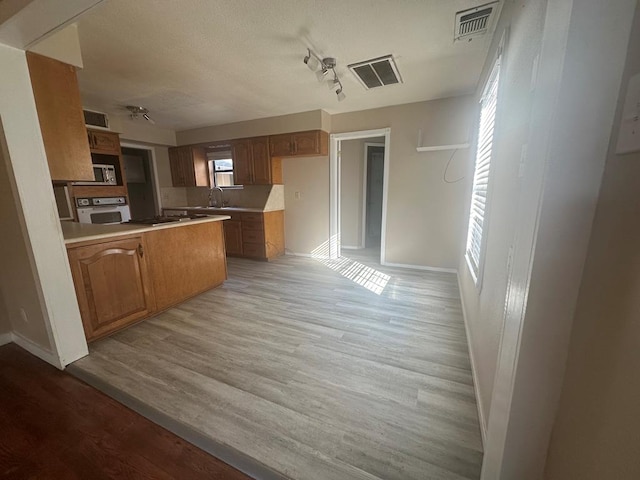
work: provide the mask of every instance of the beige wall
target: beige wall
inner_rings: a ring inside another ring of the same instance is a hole
[[[341,246],[364,248],[362,240],[363,220],[363,207],[365,160],[365,143],[376,143],[385,144],[384,136],[375,138],[348,140],[341,142],[341,168],[340,177],[341,187],[340,191],[341,237]]]
[[[638,214],[638,193],[640,189],[640,152],[623,155],[614,154],[628,77],[640,73],[640,10],[637,10],[617,112],[584,274],[571,337],[571,345],[560,406],[550,445],[545,478],[552,480],[588,480],[605,479],[628,480],[640,478],[640,460],[639,449],[640,415],[640,260],[637,249],[640,244],[640,222]]]
[[[347,247],[362,247],[362,220],[363,210],[362,206],[363,196],[364,152],[364,140],[356,139],[341,142],[340,200],[341,244]]]
[[[29,48],[28,50],[60,61],[81,68],[83,67],[79,38],[76,24],[71,24],[47,37]]]
[[[287,253],[308,254],[328,243],[329,237],[329,157],[308,157],[304,158],[283,158],[283,173],[285,189],[285,246]],[[300,194],[296,199],[296,192]]]
[[[453,151],[422,153],[416,151],[419,129],[423,131],[423,145],[428,146],[462,143],[468,141],[470,125],[473,119],[473,100],[470,95],[342,114],[331,116],[333,134],[390,127],[389,170],[386,236],[386,262],[391,263],[451,269],[457,269],[463,240],[464,216],[468,178],[456,183],[446,183],[443,178],[446,165]],[[469,152],[467,149],[457,151],[446,177],[454,180],[464,176]]]
[[[206,127],[177,132],[176,136],[178,145],[185,145],[220,140],[258,136],[309,130],[322,129],[329,124],[326,112],[319,110],[312,111],[240,122],[222,125]]]

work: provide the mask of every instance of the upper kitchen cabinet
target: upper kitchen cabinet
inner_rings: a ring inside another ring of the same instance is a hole
[[[87,132],[91,153],[95,153],[115,155],[120,155],[121,151],[120,146],[119,134],[111,132],[92,130],[88,129]]]
[[[313,156],[321,156],[328,155],[328,133],[320,130],[308,131],[269,136],[270,148],[271,157]]]
[[[90,181],[94,180],[89,144],[87,139],[76,72],[73,66],[27,51],[27,60],[38,117],[52,181]]]
[[[264,136],[239,140],[233,142],[232,151],[234,175],[234,183],[238,185],[257,185],[282,184],[282,172],[281,161],[278,159],[272,159],[269,153],[269,137]]]
[[[192,187],[197,186],[210,187],[208,164],[204,148],[186,146],[184,147],[177,147],[169,148],[170,170],[171,168],[172,182],[174,187]]]

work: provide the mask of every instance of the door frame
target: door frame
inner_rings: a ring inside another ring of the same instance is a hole
[[[155,152],[155,148],[150,146],[125,141],[120,143],[121,147],[138,149],[147,151],[149,153],[151,172],[151,177],[152,187],[154,194],[154,200],[156,215],[161,215],[162,208],[161,195],[159,186],[157,162]]]
[[[368,158],[368,154],[369,148],[374,147],[384,147],[386,152],[386,147],[384,143],[365,142],[364,147],[364,157],[363,180],[363,192],[362,196],[363,200],[362,221],[362,227],[360,243],[360,248],[366,248],[366,229],[367,207],[367,190]],[[386,153],[385,157],[386,160]],[[384,184],[383,187],[384,190]],[[382,249],[382,243],[381,246]]]
[[[340,157],[341,152],[340,145],[341,141],[385,136],[382,214],[380,260],[381,265],[385,265],[387,209],[389,166],[390,138],[391,131],[390,127],[381,129],[367,130],[333,134],[330,135],[330,167],[329,224],[329,258],[335,259],[340,256],[340,175],[341,162]]]

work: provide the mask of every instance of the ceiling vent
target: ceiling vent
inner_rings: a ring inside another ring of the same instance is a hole
[[[85,125],[92,128],[97,128],[106,130],[110,130],[108,116],[106,113],[83,109]]]
[[[385,56],[369,60],[348,65],[348,67],[363,85],[367,89],[395,84],[402,83],[402,80],[392,55]]]
[[[494,2],[456,13],[455,22],[455,28],[454,41],[469,41],[478,36],[486,34],[492,27],[498,12],[499,2]]]

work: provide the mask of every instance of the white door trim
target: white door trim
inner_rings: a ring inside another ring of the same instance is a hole
[[[384,169],[383,192],[380,263],[385,266],[386,248],[386,234],[389,164],[390,140],[390,128],[377,129],[333,134],[330,135],[330,229],[329,233],[330,241],[330,245],[329,254],[331,259],[339,258],[340,248],[340,167],[339,145],[341,141],[385,136]]]
[[[366,229],[367,197],[367,184],[368,162],[368,151],[370,147],[385,147],[384,143],[365,142],[364,147],[364,157],[363,180],[363,194],[362,196],[363,200],[362,223],[361,241],[360,248],[366,248]]]
[[[160,192],[158,176],[157,162],[155,154],[155,148],[147,145],[140,144],[124,141],[126,142],[121,142],[121,147],[145,150],[149,152],[151,161],[151,174],[152,186],[154,193],[156,215],[160,215],[162,210],[161,196]]]

